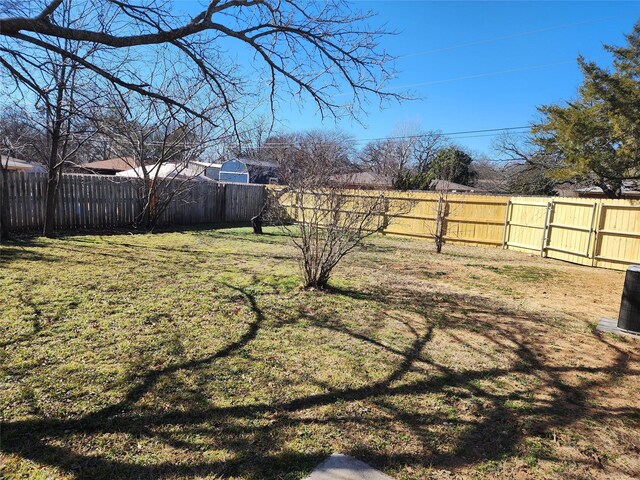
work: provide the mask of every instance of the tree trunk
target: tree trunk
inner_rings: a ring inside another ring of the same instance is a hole
[[[8,180],[8,171],[4,168],[0,168],[2,179],[1,178],[2,184],[0,188],[1,193],[0,198],[0,242],[5,241],[9,239],[9,203]]]
[[[263,234],[263,230],[262,227],[263,225],[262,212],[256,216],[252,217],[251,222],[254,234]]]
[[[158,201],[156,179],[152,179],[147,175],[143,173],[142,184],[142,190],[140,198],[141,211],[137,221],[137,226],[147,231],[151,231],[155,225],[157,218]]]
[[[48,175],[46,193],[45,214],[43,236],[50,238],[54,235],[53,234],[55,223],[56,204],[59,181],[58,171],[50,171]]]
[[[441,196],[438,200],[437,212],[436,217],[435,233],[434,237],[436,249],[436,253],[441,253],[443,244],[444,236],[444,204],[443,199]]]
[[[60,79],[58,78],[56,102],[53,119],[53,128],[51,132],[51,147],[48,153],[48,174],[46,194],[45,217],[43,235],[46,237],[52,237],[54,228],[56,204],[59,183],[63,165],[58,159],[61,147],[63,120],[63,104],[65,92],[65,83],[64,83],[66,68],[63,63]]]
[[[610,199],[621,199],[623,195],[623,182],[620,180],[610,180],[608,181],[602,177],[597,184],[602,190],[605,196]]]

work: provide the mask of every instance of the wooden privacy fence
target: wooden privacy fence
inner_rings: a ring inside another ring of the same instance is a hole
[[[385,195],[389,225],[382,232],[386,234],[432,240],[436,230],[438,202],[444,202],[444,212],[443,233],[445,242],[476,246],[492,246],[521,251],[584,265],[614,269],[625,269],[628,264],[640,263],[640,201],[551,197],[522,197],[452,194],[443,197],[436,193],[419,192],[367,191],[358,195]],[[283,205],[295,214],[298,208],[291,195],[283,197]]]
[[[453,194],[441,198],[438,194],[423,192],[367,191],[348,193],[357,196],[383,195],[385,200],[384,223],[388,224],[382,233],[431,240],[436,232],[437,203],[445,201],[443,231],[445,242],[479,246],[493,246],[527,252],[583,265],[624,270],[628,264],[640,263],[640,201],[549,197],[517,197]],[[138,180],[113,176],[69,174],[62,177],[56,210],[55,229],[68,229],[128,227],[134,224],[141,211]],[[265,198],[265,189],[263,185],[223,184],[212,182],[194,182],[173,198],[160,218],[161,225],[180,225],[223,222],[246,222],[259,213]],[[9,172],[7,193],[9,198],[9,229],[14,231],[41,230],[44,222],[46,174],[37,173]],[[296,209],[291,194],[280,199],[286,207]]]
[[[62,176],[56,207],[55,229],[69,229],[127,227],[133,226],[141,212],[142,206],[139,197],[141,182],[137,179],[114,176],[69,174]],[[247,222],[260,211],[264,200],[264,186],[247,184],[222,184],[214,182],[190,182],[173,197],[160,217],[159,223],[165,226],[223,222]],[[13,231],[42,230],[44,223],[46,184],[46,173],[8,172],[9,229]],[[3,187],[0,182],[0,196]]]
[[[536,252],[545,257],[557,259],[584,265],[614,269],[625,269],[627,265],[640,263],[640,202],[633,200],[621,200],[543,197],[515,197],[508,199],[505,217],[505,247],[522,251]]]

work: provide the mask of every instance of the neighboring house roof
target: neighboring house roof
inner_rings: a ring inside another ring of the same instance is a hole
[[[364,172],[357,172],[335,175],[331,177],[334,183],[361,186],[381,186],[388,187],[392,186],[392,181],[388,177],[371,172],[366,171]]]
[[[636,180],[624,180],[622,188],[621,193],[623,197],[636,197],[640,196],[640,181]],[[576,188],[575,191],[579,196],[605,196],[603,191],[600,187],[592,186],[590,187]]]
[[[235,159],[229,159],[232,160],[237,160],[243,162],[245,165],[255,167],[273,168],[277,168],[278,166],[277,164],[271,161],[266,160],[252,159],[242,157]]]
[[[198,180],[209,181],[213,181],[204,175],[204,168],[199,166],[191,167],[186,167],[173,163],[163,163],[159,167],[156,165],[148,167],[148,173],[151,178],[192,178]],[[116,173],[117,176],[132,178],[143,178],[142,167],[138,167]]]
[[[212,163],[200,161],[191,161],[190,163],[191,165],[195,165],[207,168],[221,168],[222,164],[223,163]]]
[[[468,192],[481,191],[481,189],[445,180],[433,180],[430,185],[430,188],[435,191],[460,192]]]
[[[508,192],[507,184],[506,179],[502,178],[488,178],[482,179],[475,179],[475,186],[473,187],[474,191],[481,191],[485,193],[493,193],[504,194]]]
[[[0,155],[0,167],[5,169],[13,171],[28,171],[33,173],[42,172],[46,172],[46,168],[42,164],[33,163],[23,160],[8,156]]]
[[[136,161],[131,157],[117,157],[109,159],[100,161],[91,162],[81,165],[83,168],[91,170],[109,170],[119,172],[131,169],[133,165],[136,165]]]
[[[555,193],[556,191],[557,196],[562,197],[575,197],[580,195],[574,185],[559,184],[554,187]]]
[[[223,163],[221,167],[221,173],[246,173],[248,172],[246,163],[241,160],[228,160]]]

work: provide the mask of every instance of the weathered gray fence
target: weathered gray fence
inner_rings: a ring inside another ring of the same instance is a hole
[[[56,209],[55,228],[60,230],[94,228],[103,229],[132,226],[141,213],[141,203],[139,199],[140,180],[113,176],[68,174],[62,176]],[[159,223],[164,226],[224,222],[247,222],[259,212],[265,195],[264,187],[260,185],[222,184],[211,182],[189,182],[186,187],[181,186],[178,193],[172,198],[160,218]],[[40,173],[8,172],[8,183],[9,229],[13,231],[39,230],[43,228],[46,192],[46,174]],[[0,196],[3,187],[0,182]]]

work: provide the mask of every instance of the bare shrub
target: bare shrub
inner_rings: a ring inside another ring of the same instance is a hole
[[[343,134],[310,133],[289,135],[272,140],[265,145],[278,165],[281,177],[287,187],[272,191],[263,218],[273,223],[290,236],[300,255],[300,262],[305,288],[324,288],[330,280],[333,270],[343,258],[351,252],[366,238],[384,229],[388,222],[388,204],[384,193],[367,190],[344,190],[333,180],[339,175],[342,184],[350,169],[349,158],[353,151],[353,141]]]

